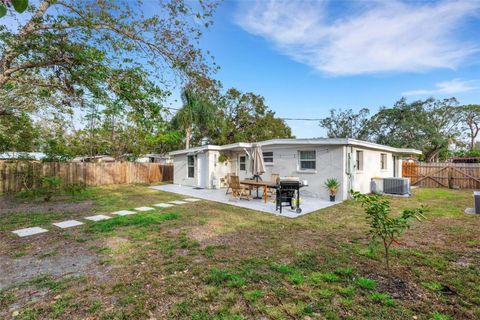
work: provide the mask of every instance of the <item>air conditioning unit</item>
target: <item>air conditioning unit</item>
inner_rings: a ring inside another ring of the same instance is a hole
[[[391,194],[404,195],[410,194],[410,180],[407,178],[384,178],[383,181],[383,193],[387,194]]]

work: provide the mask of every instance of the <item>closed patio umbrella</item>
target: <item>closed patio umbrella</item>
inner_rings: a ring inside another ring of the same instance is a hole
[[[263,158],[263,153],[260,145],[257,144],[252,147],[251,154],[251,171],[253,174],[257,182],[261,174],[265,173],[265,168]],[[259,198],[258,193],[258,186],[257,188],[257,197],[255,198]]]

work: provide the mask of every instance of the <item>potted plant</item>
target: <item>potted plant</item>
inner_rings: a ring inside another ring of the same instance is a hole
[[[339,181],[335,178],[328,178],[325,183],[325,187],[329,190],[330,194],[330,201],[334,202],[337,191],[340,185]]]

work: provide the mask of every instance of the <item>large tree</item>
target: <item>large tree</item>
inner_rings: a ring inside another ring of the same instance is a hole
[[[200,0],[196,3],[182,0],[171,0],[154,2],[102,0],[43,0],[36,6],[31,6],[29,19],[16,30],[0,27],[0,115],[18,111],[31,111],[48,108],[59,109],[63,112],[82,107],[93,100],[100,102],[122,100],[125,106],[139,109],[151,107],[159,102],[166,92],[160,95],[155,87],[172,83],[171,79],[189,79],[208,74],[213,69],[205,60],[198,44],[203,28],[209,25],[211,16],[216,4],[207,0]]]
[[[460,113],[460,120],[463,128],[468,130],[469,149],[472,151],[475,149],[475,145],[476,139],[480,131],[480,105],[465,105],[459,107]]]
[[[277,138],[292,138],[291,128],[281,119],[277,117],[273,111],[268,108],[263,97],[250,92],[244,93],[232,88],[227,91],[225,95],[221,96],[217,102],[219,108],[221,123],[210,131],[210,137],[212,142],[218,144],[225,144],[239,142],[253,142]]]
[[[192,130],[197,129],[203,133],[203,129],[217,122],[217,110],[214,104],[205,96],[195,91],[193,87],[189,86],[183,89],[181,96],[183,104],[182,108],[176,113],[172,120],[173,126],[185,131],[185,148],[189,150]]]
[[[320,126],[326,129],[328,138],[351,138],[363,140],[367,140],[369,132],[369,111],[367,108],[363,108],[356,113],[351,109],[338,111],[334,109],[330,109],[330,116],[320,120]]]
[[[379,112],[372,118],[371,125],[371,130],[372,140],[375,142],[396,147],[407,147],[422,150],[426,161],[434,161],[438,160],[439,154],[447,150],[449,145],[458,141],[460,136],[459,127],[459,111],[457,107],[457,100],[454,98],[439,100],[431,98],[424,100],[419,100],[408,103],[403,97],[391,108],[381,108]]]

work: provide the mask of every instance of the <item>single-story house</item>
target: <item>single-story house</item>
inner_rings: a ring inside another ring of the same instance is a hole
[[[17,152],[11,151],[13,152],[8,152],[0,153],[0,160],[36,160],[40,161],[47,156],[43,153],[39,152]]]
[[[135,162],[146,163],[151,163],[168,164],[172,164],[173,162],[172,158],[167,154],[146,154],[138,157],[135,161]]]
[[[235,174],[244,179],[252,177],[250,170],[249,155],[252,147],[256,144],[261,145],[266,171],[261,178],[268,181],[271,174],[278,174],[282,176],[295,176],[308,182],[308,186],[301,189],[302,196],[306,196],[327,199],[329,195],[324,185],[327,178],[336,178],[341,184],[337,194],[337,200],[346,200],[351,189],[365,193],[370,192],[370,185],[372,177],[401,177],[402,171],[402,157],[420,155],[422,151],[411,149],[397,148],[359,140],[344,138],[316,138],[314,139],[276,139],[253,143],[237,143],[225,145],[208,145],[170,152],[174,165],[174,184],[203,188],[211,188],[222,187],[218,182],[229,173]]]
[[[93,163],[100,163],[111,162],[115,162],[116,160],[115,158],[107,155],[97,155],[95,156],[82,156],[76,157],[70,161],[74,162]]]

